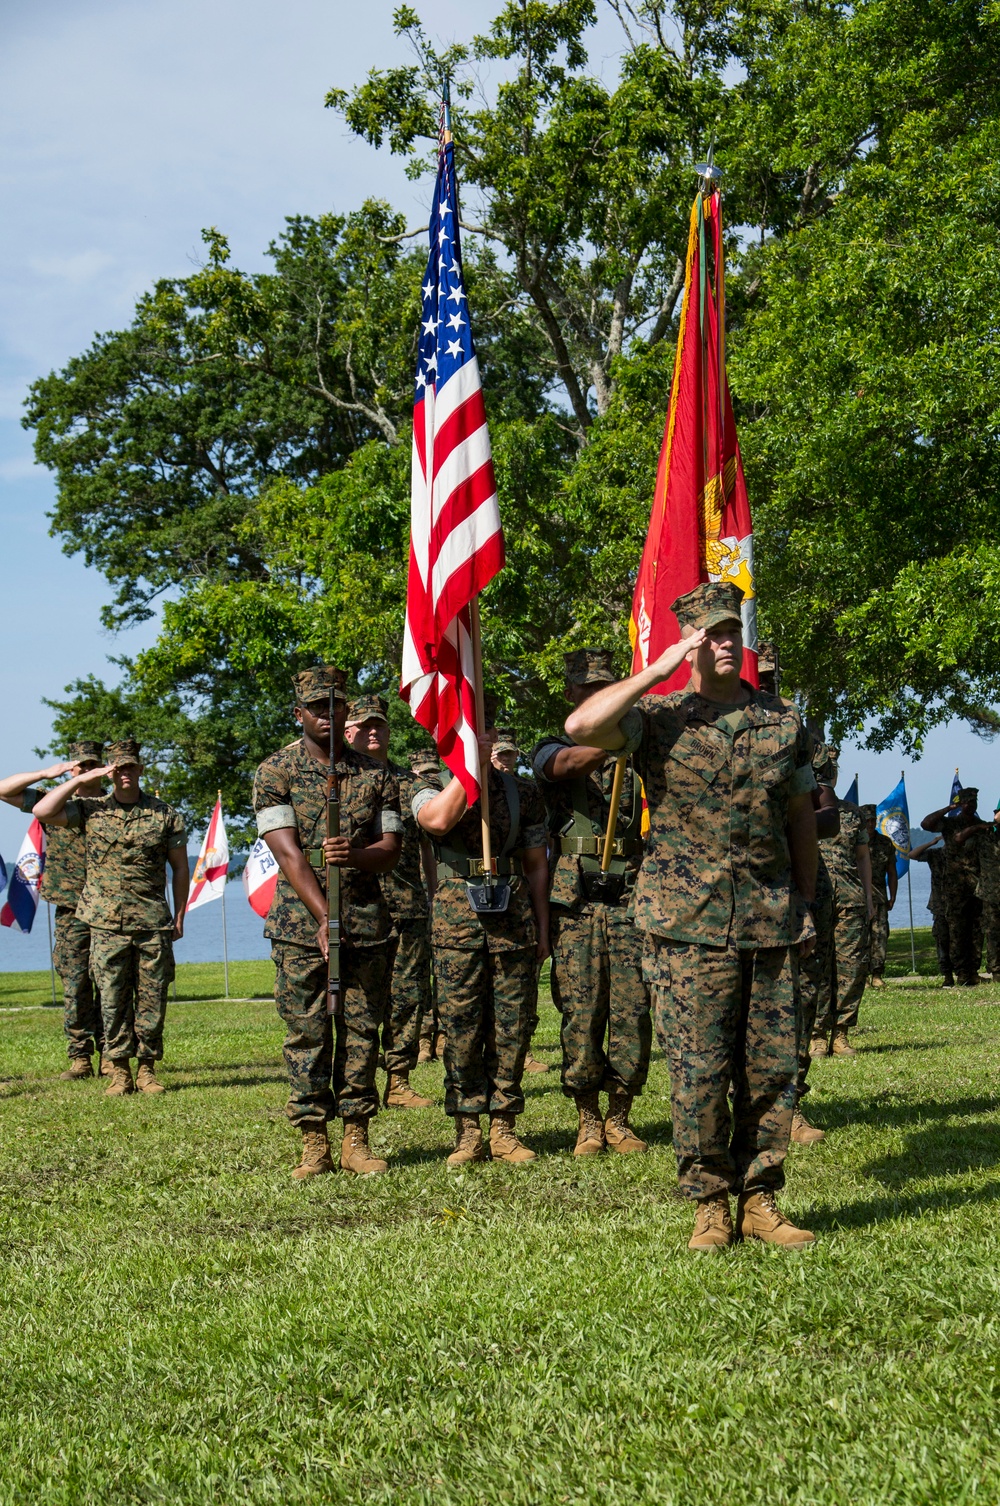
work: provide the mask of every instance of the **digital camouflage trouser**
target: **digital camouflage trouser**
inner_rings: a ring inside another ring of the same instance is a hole
[[[845,1031],[856,1026],[860,1002],[866,986],[869,955],[869,926],[866,905],[839,904],[834,896],[834,957],[833,990],[829,1011],[821,1017],[818,1010],[813,1030],[815,1035],[827,1037],[834,1031]]]
[[[552,963],[551,970],[552,999],[561,1016],[562,1086],[568,1097],[593,1091],[621,1090],[633,1096],[640,1093],[648,1075],[652,1032],[649,995],[642,969],[643,939],[622,907],[589,902],[581,911],[569,912],[557,905],[551,908]]]
[[[953,967],[950,946],[950,932],[946,917],[942,912],[936,912],[933,917],[932,934],[935,944],[940,973],[946,978],[953,975]]]
[[[103,1050],[104,1032],[100,1003],[90,973],[90,926],[76,919],[74,906],[56,906],[55,911],[55,939],[53,962],[62,982],[64,997],[64,1027],[70,1059],[87,1058]]]
[[[431,954],[428,918],[398,920],[396,924],[399,933],[392,962],[389,1004],[381,1035],[386,1072],[407,1074],[416,1064],[419,1048],[421,1020],[431,1006]]]
[[[945,883],[941,903],[948,926],[951,959],[958,983],[977,982],[983,947],[982,901],[975,893],[975,879],[971,876],[950,874]]]
[[[797,970],[797,994],[800,1014],[799,1031],[799,1058],[797,1080],[797,1102],[809,1092],[807,1078],[811,1062],[809,1047],[813,1034],[818,1032],[817,1021],[829,1020],[834,987],[835,962],[833,890],[825,870],[817,877],[816,898],[813,912],[816,934],[814,950],[806,957],[799,959]]]
[[[987,900],[983,901],[982,919],[986,956],[986,969],[993,975],[994,981],[1000,981],[1000,900]]]
[[[92,926],[90,952],[92,974],[100,995],[105,1041],[104,1052],[111,1061],[123,1062],[134,1056],[141,1061],[161,1060],[163,1055],[163,1031],[169,985],[175,975],[171,930],[124,933]]]
[[[467,951],[435,946],[434,955],[435,972],[440,984],[439,1011],[445,1038],[445,1112],[449,1115],[499,1113],[520,1114],[524,1107],[522,1083],[524,1064],[537,1011],[538,969],[534,947],[491,953],[484,948]]]
[[[889,932],[889,912],[887,899],[876,892],[874,896],[874,914],[870,924],[870,932],[868,970],[871,977],[881,977],[885,970]]]
[[[795,1102],[798,1059],[798,1024],[794,978],[797,957],[787,946],[753,950],[680,944],[647,935],[644,962],[658,1017],[658,1032],[665,1041],[671,1081],[673,1136],[681,1194],[696,1200],[719,1193],[781,1188]],[[732,1111],[727,1096],[732,1085]]]
[[[287,1029],[282,1051],[289,1076],[290,1090],[286,1113],[297,1128],[326,1123],[333,1116],[367,1119],[376,1115],[379,1105],[376,1078],[380,1028],[387,1009],[391,961],[388,941],[368,947],[340,947],[342,1013],[335,1019],[328,1014],[327,965],[317,948],[277,941],[272,944],[272,958],[276,967],[275,995],[278,1012]]]

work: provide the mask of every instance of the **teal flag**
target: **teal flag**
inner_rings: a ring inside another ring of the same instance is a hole
[[[899,783],[892,791],[876,808],[876,828],[891,840],[896,851],[896,868],[898,877],[902,877],[908,870],[908,855],[910,851],[910,826],[907,797],[905,787],[905,776],[901,776]]]

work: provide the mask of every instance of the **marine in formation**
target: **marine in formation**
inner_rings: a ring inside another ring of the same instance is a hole
[[[650,829],[635,892],[635,921],[645,935],[645,963],[670,1070],[673,1134],[681,1194],[697,1204],[689,1249],[715,1253],[739,1238],[755,1238],[796,1250],[814,1242],[811,1232],[794,1227],[777,1206],[796,1103],[798,1020],[795,982],[798,954],[814,945],[813,905],[817,855],[810,742],[798,711],[780,698],[754,689],[740,678],[743,652],[740,591],[733,585],[703,584],[673,603],[682,636],[645,671],[590,695],[567,719],[566,730],[576,743],[634,755],[649,806]],[[651,693],[689,659],[690,688],[664,696]],[[735,1226],[729,1198],[738,1196]]]
[[[293,1174],[300,1179],[333,1171],[327,1124],[337,1116],[344,1121],[339,1165],[348,1172],[365,1175],[386,1171],[386,1162],[370,1151],[368,1126],[380,1107],[376,1076],[380,1032],[391,992],[392,922],[380,881],[398,860],[402,837],[398,784],[386,765],[345,744],[346,699],[344,671],[330,665],[301,671],[293,678],[294,714],[303,736],[261,762],[254,779],[253,800],[258,830],[277,861],[281,873],[265,927],[276,969],[275,998],[286,1031],[283,1052],[289,1079],[288,1119],[302,1134],[302,1157]],[[335,1019],[328,1013],[326,872],[328,864],[341,869],[341,1010]],[[341,836],[325,836],[330,777],[339,784]],[[330,692],[334,698],[333,726],[330,721]]]
[[[89,967],[100,997],[105,1054],[112,1071],[107,1096],[163,1092],[153,1065],[162,1059],[168,987],[174,976],[173,942],[182,937],[189,884],[189,868],[184,820],[171,806],[141,788],[142,764],[140,743],[130,738],[108,744],[103,767],[84,769],[34,802],[34,814],[47,826],[82,833],[85,839],[85,880],[74,914],[90,930]],[[113,789],[107,794],[96,793],[103,781],[111,779]],[[173,913],[164,895],[169,872]],[[138,1062],[134,1080],[130,1060]]]
[[[652,1034],[649,992],[643,977],[643,942],[629,912],[642,857],[642,794],[633,759],[623,756],[619,811],[609,864],[602,865],[618,759],[600,747],[581,746],[562,734],[542,738],[532,752],[532,766],[546,805],[551,861],[550,919],[552,999],[561,1016],[562,1089],[577,1107],[578,1123],[575,1155],[596,1155],[608,1148],[623,1154],[647,1149],[630,1124],[630,1107],[645,1085],[649,1067]],[[580,706],[603,687],[615,683],[612,653],[604,649],[580,649],[565,655],[565,695],[573,706]],[[601,1108],[600,1094],[607,1094],[607,1112]]]

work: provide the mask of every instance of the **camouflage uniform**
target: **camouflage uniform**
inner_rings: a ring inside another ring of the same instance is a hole
[[[341,1015],[334,1020],[328,1012],[327,967],[317,941],[318,923],[283,874],[279,878],[263,934],[271,941],[276,973],[275,995],[278,1012],[287,1029],[283,1051],[290,1082],[287,1116],[298,1129],[318,1129],[334,1116],[367,1120],[376,1114],[379,1104],[375,1080],[379,1034],[388,1002],[391,962],[391,921],[377,875],[341,867]],[[328,766],[311,757],[300,739],[262,761],[254,779],[253,800],[260,836],[284,828],[293,828],[313,867],[321,889],[325,889],[326,867],[321,846],[326,834]],[[397,780],[384,765],[345,746],[335,766],[339,782],[341,832],[356,848],[372,845],[385,833],[401,831]]]
[[[441,1028],[439,1019],[437,982],[433,968],[433,959],[430,953],[427,991],[418,1024],[420,1060],[433,1060],[436,1045]],[[401,809],[405,823],[406,815],[412,815],[412,798],[418,778],[435,789],[441,789],[440,763],[436,751],[421,749],[409,754],[410,769],[407,775],[407,793],[405,805],[401,794]],[[427,933],[429,946],[432,897],[427,895],[428,918]],[[426,834],[420,833],[421,839]]]
[[[815,946],[808,956],[800,959],[798,968],[799,1030],[799,1060],[797,1082],[797,1103],[810,1092],[807,1080],[812,1057],[809,1048],[817,1017],[823,1019],[829,1016],[834,987],[835,963],[833,886],[820,843],[813,914],[816,933]],[[817,787],[835,789],[836,769],[829,746],[813,738],[811,763]]]
[[[888,877],[896,862],[896,851],[891,841],[881,832],[876,830],[874,836],[869,835],[869,844],[872,875],[872,889],[874,913],[870,925],[870,937],[868,971],[872,977],[882,977],[885,969],[889,934]],[[862,809],[866,820],[875,815],[875,807],[866,806]]]
[[[546,804],[550,837],[550,934],[552,949],[551,984],[553,1001],[561,1014],[562,1084],[564,1093],[573,1098],[596,1090],[639,1095],[647,1078],[651,1045],[650,1000],[642,969],[642,939],[627,911],[641,861],[641,791],[630,761],[626,769],[615,845],[621,851],[606,879],[598,872],[616,763],[610,754],[602,767],[586,776],[552,781],[545,773],[545,766],[559,749],[574,746],[564,737],[543,738],[532,752],[532,764]]]
[[[780,1189],[796,1099],[798,1024],[794,982],[797,943],[814,932],[806,907],[793,892],[786,823],[789,798],[814,788],[809,739],[797,710],[777,697],[756,691],[738,708],[720,705],[689,691],[642,698],[620,723],[644,784],[652,823],[633,901],[636,923],[646,936],[645,964],[669,1058],[674,1143],[682,1194],[699,1200],[734,1190],[751,1192]],[[734,603],[722,616],[703,615],[699,627],[738,616],[738,591],[721,585],[700,588],[673,606],[709,596]]]
[[[814,1038],[827,1038],[832,1033],[845,1032],[857,1024],[859,1005],[866,985],[869,951],[869,930],[866,895],[857,864],[856,848],[869,845],[867,829],[859,807],[839,799],[840,832],[837,837],[821,839],[819,848],[832,882],[835,956],[832,993],[828,1010],[822,1014],[818,1008],[813,1030]]]
[[[439,865],[431,928],[434,967],[440,990],[439,1007],[445,1038],[445,1111],[449,1116],[519,1114],[523,1111],[522,1075],[537,1006],[537,932],[527,884],[520,867],[524,849],[545,846],[545,818],[541,796],[532,781],[498,772],[491,764],[488,769],[492,850],[501,874],[509,872],[510,894],[507,911],[489,915],[477,914],[471,907],[465,887],[471,864],[472,882],[481,882],[482,842],[480,802],[476,802],[445,837],[434,843]],[[439,791],[427,780],[418,780],[412,802],[413,815]],[[518,804],[516,836],[510,844],[512,825],[508,789]]]
[[[90,928],[77,918],[76,909],[86,878],[86,842],[82,830],[51,825],[45,828],[46,840],[45,861],[40,890],[41,897],[55,907],[55,939],[53,961],[62,983],[64,995],[64,1029],[70,1061],[88,1058],[103,1050],[104,1032],[99,998],[90,974]],[[100,764],[103,751],[101,744],[80,742],[72,744],[67,754],[71,761],[94,760]],[[22,811],[30,814],[43,791],[29,787],[22,795]]]
[[[954,839],[962,828],[954,817],[946,817],[942,823],[941,834],[944,840],[944,878],[941,897],[944,914],[949,933],[950,953],[958,984],[977,984],[983,944],[983,903],[979,893],[980,861],[978,848],[985,838],[981,837],[959,844]],[[973,824],[984,824],[977,815]]]
[[[411,803],[417,777],[412,771],[391,763],[387,766],[398,782],[402,825],[402,849],[396,868],[381,877],[382,890],[398,937],[392,965],[389,1011],[381,1034],[386,1071],[391,1074],[408,1073],[417,1063],[421,1022],[425,1015],[432,1013],[430,928],[429,904],[421,864],[421,832],[412,814]]]
[[[131,1056],[147,1063],[163,1058],[163,1033],[168,987],[174,976],[173,921],[165,897],[168,852],[187,848],[183,817],[166,803],[142,790],[135,804],[120,803],[114,795],[70,799],[64,809],[68,828],[81,830],[86,836],[86,879],[75,917],[90,927],[90,964],[100,994],[107,1057],[114,1063],[126,1064]],[[108,747],[109,762],[139,763],[139,745],[125,741]]]
[[[986,954],[986,969],[991,973],[994,982],[1000,982],[1000,828],[994,824],[977,839],[979,863],[979,894],[982,904],[982,917]]]
[[[947,983],[953,977],[953,965],[951,956],[949,931],[941,897],[944,880],[944,851],[939,848],[933,848],[913,860],[927,863],[930,874],[931,885],[927,908],[933,914],[932,933],[935,944],[939,969]]]

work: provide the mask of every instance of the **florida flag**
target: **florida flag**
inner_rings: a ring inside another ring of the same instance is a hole
[[[0,925],[13,928],[26,933],[31,931],[39,901],[42,874],[44,869],[46,840],[43,826],[37,819],[32,819],[8,883],[7,898],[0,912]]]
[[[187,912],[222,896],[228,873],[229,857],[228,841],[224,825],[220,796],[216,802],[195,869],[189,899],[186,908]]]
[[[280,870],[274,857],[263,838],[259,838],[251,850],[243,872],[242,881],[247,900],[254,911],[264,919],[268,915],[275,892]]]

